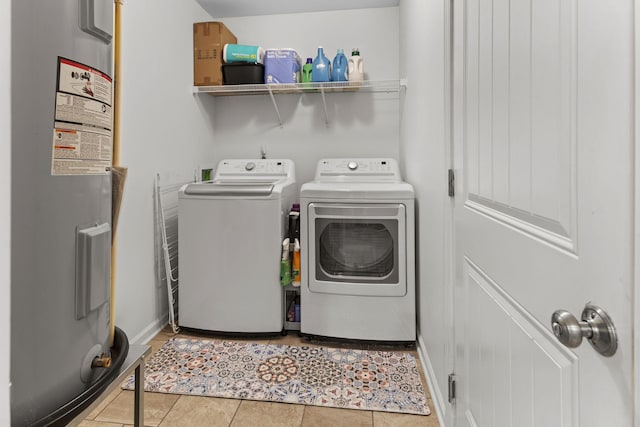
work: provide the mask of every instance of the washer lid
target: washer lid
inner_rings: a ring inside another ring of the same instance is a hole
[[[274,187],[274,182],[231,181],[227,182],[223,181],[208,181],[206,182],[194,183],[186,185],[183,190],[184,194],[189,195],[212,196],[236,196],[240,197],[247,196],[268,196],[272,194]]]
[[[197,198],[216,197],[221,199],[226,198],[266,198],[273,199],[280,198],[285,191],[291,191],[295,183],[295,170],[293,162],[287,159],[227,159],[220,162],[216,170],[213,180],[188,184],[182,187],[179,193],[180,198],[186,198],[190,197]]]

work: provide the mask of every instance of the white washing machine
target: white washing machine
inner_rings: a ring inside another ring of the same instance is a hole
[[[414,342],[416,337],[415,282],[415,241],[414,192],[411,185],[402,181],[397,162],[392,159],[323,159],[318,162],[314,181],[303,184],[300,191],[302,252],[301,275],[301,334],[315,336],[380,341]]]
[[[220,161],[212,181],[188,184],[180,188],[178,208],[179,256],[179,283],[178,292],[179,326],[213,332],[249,333],[268,333],[281,332],[283,328],[283,308],[282,287],[279,283],[281,246],[285,233],[288,214],[296,194],[294,163],[290,159],[236,159]]]

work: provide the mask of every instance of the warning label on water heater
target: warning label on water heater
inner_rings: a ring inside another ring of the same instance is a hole
[[[86,65],[65,58],[59,57],[52,153],[51,175],[87,175],[106,174],[111,169],[113,146],[113,122],[112,103],[113,89],[112,78],[100,71]]]

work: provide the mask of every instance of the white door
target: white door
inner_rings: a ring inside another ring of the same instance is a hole
[[[455,405],[456,426],[631,426],[633,418],[632,340],[631,319],[633,236],[633,106],[634,0],[454,0],[454,142],[457,191],[455,198],[456,269],[455,304],[457,398]],[[611,358],[598,354],[587,341],[572,350],[560,344],[551,331],[550,318],[555,309],[566,309],[579,318],[588,301],[608,312],[618,332],[618,350]]]

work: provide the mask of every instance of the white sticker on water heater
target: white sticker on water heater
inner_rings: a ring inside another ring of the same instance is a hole
[[[113,89],[112,78],[103,72],[88,66],[59,56],[58,61],[58,75],[53,135],[51,175],[92,175],[108,173],[112,164],[113,142],[113,120],[112,103]]]

